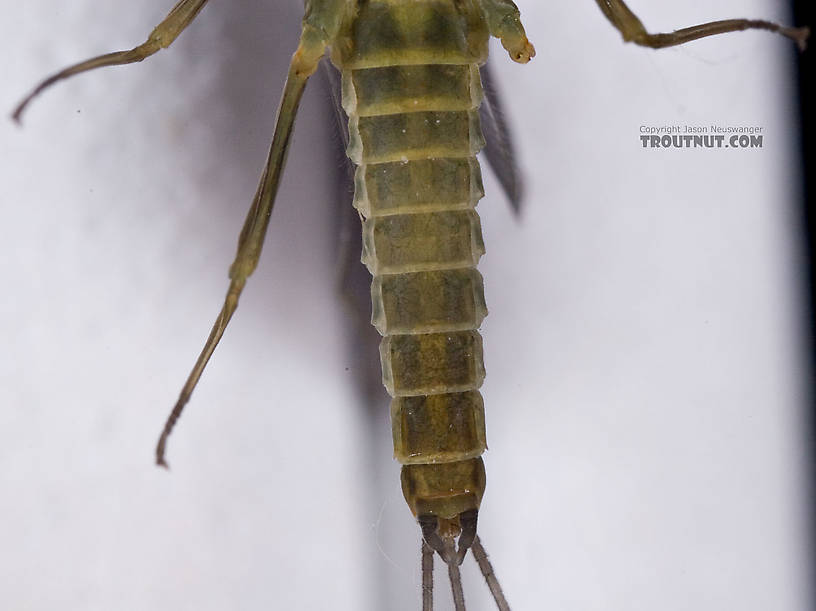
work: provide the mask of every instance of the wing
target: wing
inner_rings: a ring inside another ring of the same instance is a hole
[[[342,107],[341,76],[338,70],[333,67],[327,61],[323,61],[320,68],[324,84],[330,95],[332,103],[338,140],[343,144],[343,156],[348,162],[348,170],[351,175],[353,186],[353,169],[350,162],[345,154],[345,148],[348,144],[348,119]]]
[[[480,109],[480,117],[486,144],[484,151],[485,158],[497,177],[515,214],[519,214],[521,210],[521,202],[523,198],[523,184],[515,160],[515,149],[511,135],[504,117],[505,113],[499,93],[488,62],[480,70],[484,95],[484,100]]]
[[[335,183],[336,202],[332,202],[337,230],[337,290],[347,314],[346,326],[349,366],[353,369],[356,388],[361,405],[372,414],[369,422],[374,422],[388,412],[382,409],[383,393],[382,379],[379,367],[372,366],[379,358],[378,344],[381,338],[370,322],[371,304],[371,275],[361,263],[362,240],[359,216],[351,204],[354,191],[354,169],[345,152],[348,142],[348,119],[341,105],[341,75],[335,68],[324,61],[321,65],[321,77],[327,92],[327,101],[332,107],[335,128],[331,144],[335,151],[335,166],[331,169]]]

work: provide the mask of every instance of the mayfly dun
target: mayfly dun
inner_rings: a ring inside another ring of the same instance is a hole
[[[485,313],[480,274],[474,269],[482,253],[479,221],[473,209],[482,192],[476,154],[482,146],[477,109],[482,97],[477,68],[487,58],[487,33],[499,38],[513,60],[524,63],[534,54],[513,4],[504,0],[410,2],[378,1],[355,3],[337,0],[307,3],[307,17],[284,92],[270,158],[241,237],[227,301],[205,349],[158,443],[157,462],[164,461],[167,437],[237,304],[237,298],[257,261],[302,89],[329,46],[333,62],[342,72],[343,106],[350,118],[349,156],[357,166],[355,204],[364,220],[364,261],[374,275],[374,322],[385,337],[382,349],[384,379],[393,401],[395,453],[403,464],[403,491],[422,531],[423,609],[432,609],[432,565],[434,556],[441,558],[448,571],[457,610],[465,608],[458,565],[472,552],[500,609],[509,608],[476,534],[476,517],[486,481],[480,456],[486,446],[480,388],[483,372],[478,328]],[[123,55],[113,54],[61,74],[43,85],[94,67],[138,61],[173,42],[206,2],[181,1],[147,44]],[[703,36],[747,28],[781,29],[769,22],[735,20],[664,36],[656,42],[678,44]],[[638,23],[621,2],[607,1],[597,3],[626,38],[638,40]],[[782,29],[781,33],[803,42],[805,31]],[[512,96],[511,110],[520,99]]]

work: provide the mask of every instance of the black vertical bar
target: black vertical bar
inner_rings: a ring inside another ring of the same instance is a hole
[[[814,111],[816,100],[813,89],[814,84],[814,56],[816,45],[812,34],[807,51],[798,55],[799,114],[801,130],[799,136],[804,196],[800,223],[804,255],[805,272],[803,297],[805,301],[802,310],[807,319],[804,330],[808,333],[804,367],[809,380],[806,389],[810,394],[810,403],[807,416],[808,435],[807,464],[808,506],[811,519],[808,536],[810,570],[816,569],[816,387],[814,375],[816,370],[816,279],[814,263],[816,256],[814,249],[816,242],[816,183],[816,166],[816,147],[816,118]],[[816,13],[813,0],[793,0],[794,24],[798,26],[809,26],[812,30],[816,29]],[[816,580],[810,579],[810,603],[816,605]]]

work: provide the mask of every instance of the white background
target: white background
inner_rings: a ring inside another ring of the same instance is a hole
[[[419,533],[400,495],[383,390],[368,408],[357,380],[378,370],[375,334],[343,298],[341,219],[348,219],[349,195],[337,194],[332,179],[344,168],[333,152],[326,92],[315,82],[307,91],[262,262],[227,333],[170,442],[168,473],[152,466],[154,442],[220,306],[238,233],[261,172],[288,57],[298,36],[298,3],[214,0],[174,46],[140,65],[98,71],[57,86],[32,105],[22,130],[0,121],[0,182],[2,186],[0,338],[0,607],[13,610],[316,609],[388,611],[419,608]],[[490,174],[481,211],[488,253],[482,263],[490,315],[485,321],[488,484],[479,529],[514,610],[570,611],[802,611],[806,610],[804,422],[802,271],[797,229],[800,183],[797,167],[792,44],[766,33],[738,34],[659,52],[624,45],[592,2],[528,2],[520,8],[539,55],[527,66],[515,66],[496,48],[493,57],[517,140],[528,193],[521,223],[513,218]],[[72,61],[139,43],[171,7],[165,0],[4,1],[0,36],[5,65],[0,107],[5,113],[40,77]],[[640,124],[759,125],[765,136],[762,150],[643,150],[638,139]],[[789,18],[775,2],[755,0],[640,2],[631,6],[654,31],[727,17]],[[469,611],[493,608],[486,589],[468,561],[464,577]],[[438,609],[452,605],[440,572]]]

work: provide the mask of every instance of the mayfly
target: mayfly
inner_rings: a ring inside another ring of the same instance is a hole
[[[343,105],[350,118],[348,153],[357,167],[355,205],[362,216],[365,239],[364,261],[373,275],[374,322],[383,334],[382,360],[385,383],[393,398],[395,454],[404,465],[402,489],[422,529],[423,608],[432,609],[431,567],[435,553],[447,564],[457,610],[465,607],[457,568],[471,549],[501,610],[508,607],[476,532],[476,519],[485,481],[481,455],[486,445],[479,388],[483,374],[478,327],[486,311],[476,264],[482,252],[479,222],[473,209],[482,193],[476,154],[483,144],[477,111],[482,95],[477,67],[486,60],[488,33],[500,39],[514,61],[525,62],[534,55],[514,4],[506,0],[397,2],[350,2],[333,0],[308,2],[300,43],[291,65],[267,167],[241,236],[225,306],[158,443],[157,460],[162,465],[166,439],[237,305],[239,295],[258,260],[299,100],[308,77],[314,72],[327,47],[343,78]],[[668,46],[723,32],[752,28],[775,30],[804,44],[805,30],[786,29],[765,21],[732,20],[688,28],[671,34],[649,35],[621,1],[599,1],[600,7],[627,40],[654,47]],[[92,68],[139,61],[171,43],[204,6],[205,1],[181,1],[142,46],[89,60],[47,79],[16,110],[17,119],[30,98],[55,81]]]

